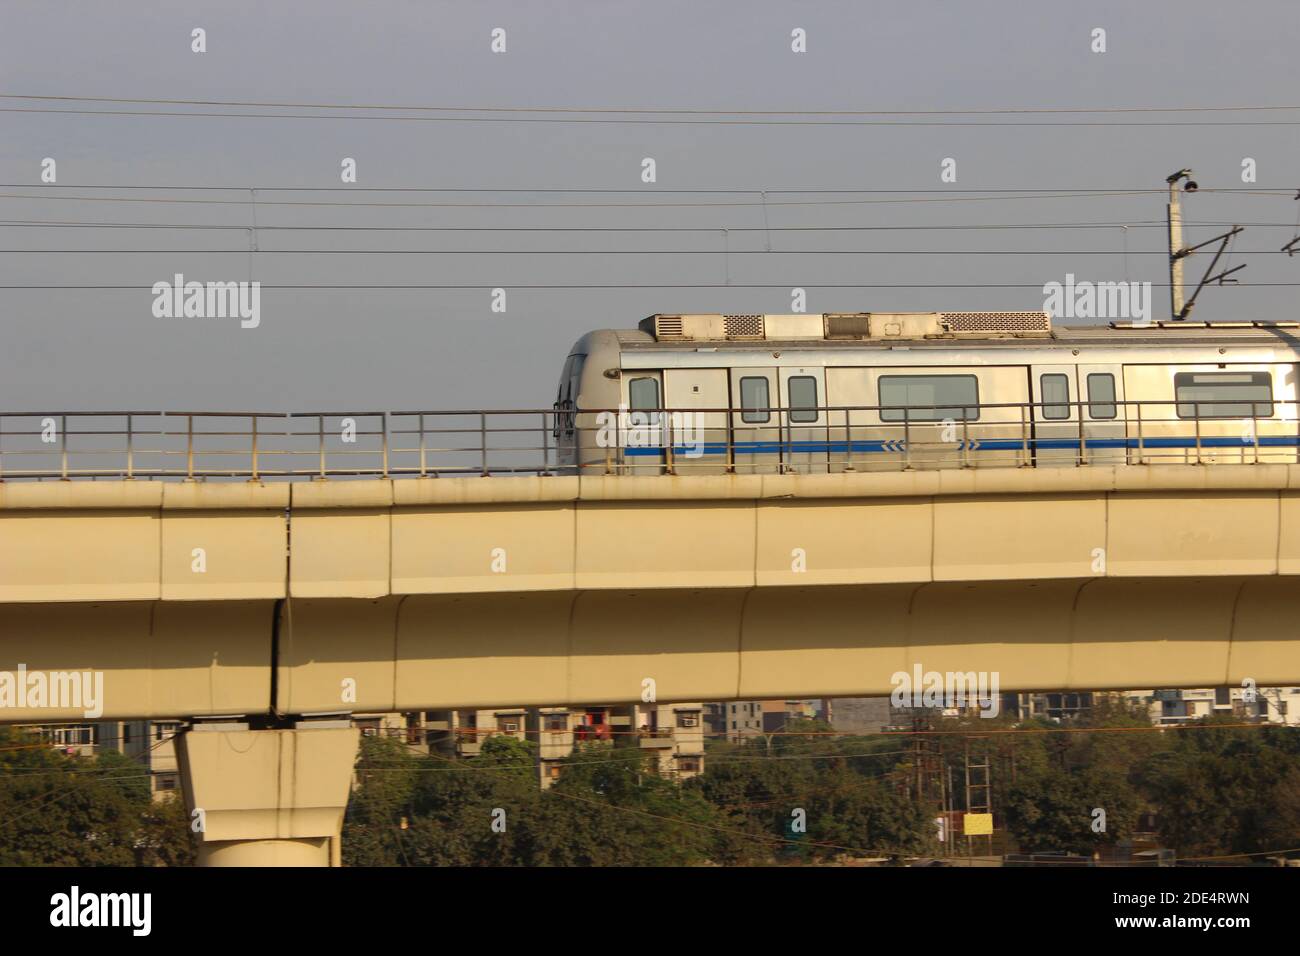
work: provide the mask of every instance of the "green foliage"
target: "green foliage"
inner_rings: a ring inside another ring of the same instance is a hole
[[[180,800],[152,801],[147,771],[141,764],[113,751],[91,758],[69,757],[12,728],[0,728],[0,864],[7,866],[113,866],[189,864],[195,853]]]
[[[705,774],[681,783],[661,778],[636,738],[580,744],[548,791],[539,788],[536,745],[504,735],[490,736],[470,760],[423,754],[393,739],[363,738],[344,826],[343,856],[348,865],[469,866],[669,866],[831,862],[842,856],[922,856],[937,852],[935,819],[943,806],[962,812],[967,755],[990,764],[991,800],[1008,850],[1103,853],[1134,836],[1144,813],[1156,820],[1157,840],[1183,857],[1255,854],[1300,846],[1300,729],[1234,726],[1235,718],[1208,718],[1195,727],[1156,731],[1140,708],[1104,702],[1073,723],[967,717],[933,720],[926,735],[839,736],[817,721],[792,721],[782,733],[757,736],[744,742],[709,741]],[[151,800],[148,777],[138,762],[111,752],[92,758],[71,757],[13,729],[0,728],[0,865],[192,865],[195,846],[181,799]],[[1105,810],[1105,830],[1093,829],[1095,809]]]

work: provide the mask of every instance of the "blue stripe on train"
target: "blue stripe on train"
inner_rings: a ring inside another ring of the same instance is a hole
[[[735,454],[822,453],[885,453],[902,454],[906,448],[903,439],[891,440],[841,441],[743,441],[734,443]],[[1030,439],[1026,441],[1018,439],[973,440],[968,445],[969,452],[1031,450],[1079,450],[1079,439]],[[1196,437],[1153,437],[1140,440],[1136,438],[1089,438],[1084,441],[1085,449],[1121,449],[1198,448]],[[725,442],[704,442],[700,451],[695,446],[677,445],[673,447],[674,454],[702,456],[726,455],[728,447]],[[1230,436],[1203,436],[1199,441],[1200,448],[1252,448],[1254,443]],[[1300,436],[1259,436],[1259,447],[1300,447]],[[666,450],[661,447],[631,448],[623,449],[626,457],[659,457]],[[961,451],[959,442],[953,450]]]

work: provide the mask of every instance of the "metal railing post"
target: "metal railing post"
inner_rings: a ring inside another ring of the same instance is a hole
[[[969,458],[969,432],[968,428],[969,422],[965,409],[963,409],[962,434],[962,447],[961,464],[963,468],[970,467]]]
[[[388,413],[384,412],[381,416],[382,463],[382,475],[385,479],[389,478],[389,468],[390,464],[389,443]]]
[[[481,470],[481,476],[485,477],[489,475],[488,466],[487,432],[486,417],[486,411],[480,411]]]
[[[1142,410],[1142,403],[1139,401],[1136,406],[1136,420],[1138,449],[1138,464],[1145,464],[1144,445]]]
[[[541,420],[541,432],[543,440],[543,444],[542,449],[543,453],[541,473],[544,476],[549,475],[549,431],[547,425],[547,414],[544,410],[540,412]]]
[[[1258,432],[1258,419],[1252,416],[1252,434],[1254,441],[1254,463],[1259,465],[1259,460],[1260,438]],[[1252,407],[1252,412],[1255,410]]]
[[[187,481],[192,481],[194,477],[193,474],[194,454],[193,447],[193,414],[187,414]]]
[[[844,410],[845,422],[846,444],[846,465],[845,470],[851,472],[856,471],[853,458],[853,449],[851,429],[851,413],[847,406]]]
[[[1086,443],[1082,401],[1077,402],[1077,409],[1079,440],[1079,466],[1084,466],[1087,464]]]
[[[258,416],[254,414],[251,418],[251,468],[250,481],[259,481],[259,465],[258,456],[259,452],[258,443]]]
[[[1196,464],[1202,464],[1202,445],[1199,410],[1200,402],[1196,400],[1193,407],[1195,422],[1196,452]]]
[[[126,433],[127,445],[127,479],[132,481],[134,477],[133,448],[133,415],[127,414],[127,429]]]
[[[68,469],[67,428],[67,416],[65,415],[60,418],[61,453],[61,480],[69,480]]]
[[[1021,404],[1020,408],[1022,432],[1022,455],[1020,463],[1022,467],[1027,467],[1030,461],[1029,445],[1028,410],[1026,404]]]
[[[904,407],[904,470],[911,470],[911,465],[910,423],[910,407]]]
[[[666,451],[665,462],[665,473],[671,475],[676,474],[675,467],[675,458],[673,444],[673,436],[670,416],[666,410],[662,410],[658,413],[660,417],[660,428],[661,436],[666,435],[667,440],[665,446]]]
[[[326,455],[324,437],[324,415],[318,415],[318,478],[324,480],[327,476],[327,470]]]
[[[734,411],[728,410],[726,414],[725,437],[726,435],[726,472],[734,475],[736,466],[735,457],[734,426]]]
[[[426,447],[425,424],[425,416],[422,412],[418,417],[419,437],[419,473],[420,477],[426,477]]]

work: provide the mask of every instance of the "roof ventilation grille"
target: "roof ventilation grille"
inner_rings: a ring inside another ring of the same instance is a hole
[[[764,323],[764,316],[760,314],[734,314],[723,316],[723,331],[726,339],[763,340],[765,336]]]
[[[683,321],[681,315],[657,315],[655,319],[655,337],[659,340],[685,339]]]
[[[940,314],[945,325],[952,333],[983,334],[996,333],[1047,334],[1051,332],[1050,316],[1045,312],[1018,312],[1007,311],[1003,312],[947,312]]]
[[[855,313],[853,314],[824,314],[824,338],[829,339],[870,339],[870,318],[868,313]]]

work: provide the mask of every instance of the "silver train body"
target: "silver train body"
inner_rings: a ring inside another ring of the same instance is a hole
[[[1297,462],[1297,379],[1300,372],[1300,323],[1154,323],[1053,329],[1047,313],[872,313],[805,315],[655,315],[632,331],[596,330],[579,339],[566,359],[557,396],[554,435],[562,468],[581,473],[636,474],[801,473],[971,467],[1052,467],[1125,464]]]

